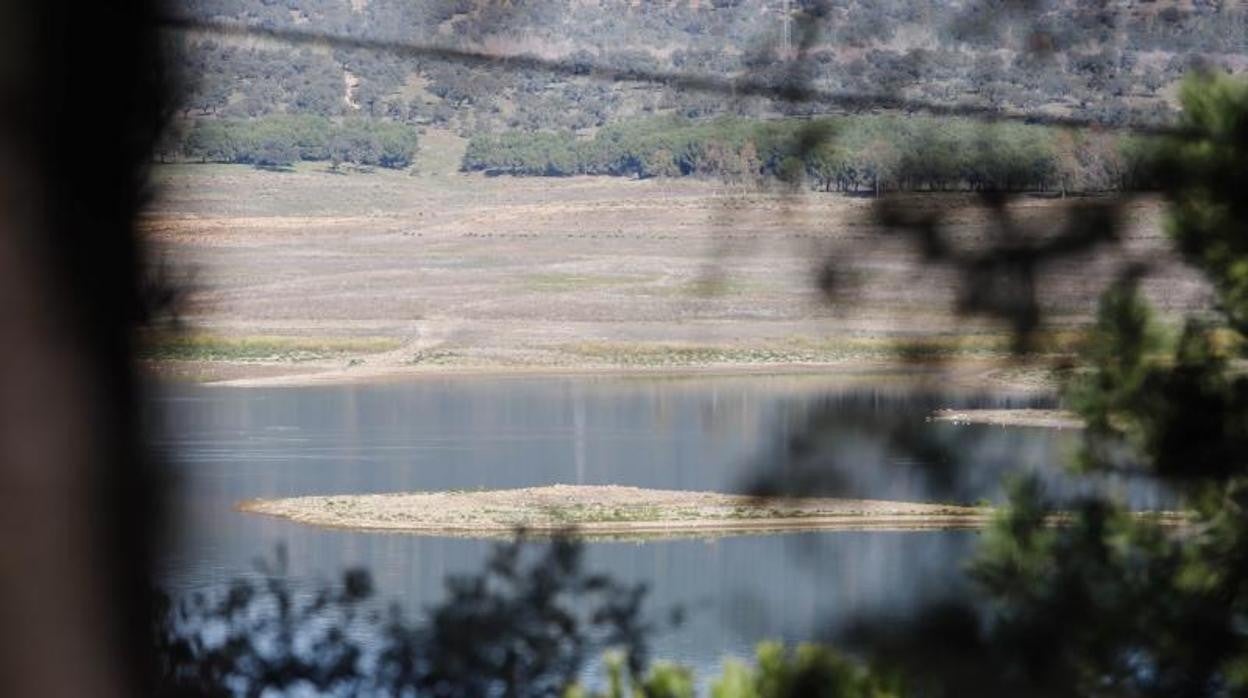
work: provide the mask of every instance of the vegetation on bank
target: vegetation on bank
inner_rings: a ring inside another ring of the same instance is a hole
[[[810,337],[797,336],[744,346],[678,343],[584,341],[557,346],[560,351],[575,357],[580,361],[631,367],[673,367],[736,364],[804,364],[831,363],[856,359],[903,362],[939,361],[962,358],[1005,358],[1011,355],[1010,336],[1003,333],[968,334],[962,335],[899,336],[893,335]],[[1076,330],[1053,330],[1040,333],[1033,352],[1035,356],[1074,356],[1085,336]]]
[[[1139,138],[1101,132],[1072,130],[1024,124],[989,124],[969,119],[884,114],[828,117],[810,120],[765,120],[734,118],[700,120],[666,117],[639,120],[605,127],[586,140],[571,132],[513,132],[472,137],[463,158],[463,170],[519,175],[560,176],[583,174],[645,177],[693,175],[740,180],[769,177],[792,183],[807,182],[818,189],[850,192],[892,190],[917,191],[979,190],[1080,192],[1139,188],[1147,184],[1145,149]]]
[[[273,115],[256,119],[217,119],[196,121],[181,139],[176,153],[191,161],[250,164],[263,167],[287,167],[298,161],[329,161],[335,166],[344,163],[400,169],[410,165],[419,145],[415,127],[388,121],[359,118],[336,120],[312,115]]]
[[[571,131],[508,132],[478,135],[470,139],[459,166],[465,171],[531,176],[607,175],[644,178],[694,176],[745,182],[767,179],[829,191],[877,193],[885,191],[1034,191],[1064,193],[1137,189],[1154,185],[1148,162],[1148,144],[1140,137],[1100,131],[1076,130],[1015,123],[985,125],[974,120],[894,114],[869,114],[774,120],[731,117],[700,119],[665,116],[623,122],[604,127],[588,138]],[[416,127],[382,119],[356,117],[333,119],[321,116],[276,114],[252,119],[199,119],[184,129],[161,158],[285,168],[302,160],[398,169],[412,165],[419,143]]]
[[[226,336],[210,334],[162,334],[144,337],[140,345],[140,356],[145,359],[169,361],[305,361],[337,358],[366,353],[378,353],[395,349],[401,344],[397,340],[379,337],[288,337],[266,336]]]

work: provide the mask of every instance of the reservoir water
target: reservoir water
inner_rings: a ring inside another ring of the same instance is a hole
[[[164,583],[176,592],[217,589],[284,544],[295,579],[330,580],[350,566],[370,570],[381,598],[414,612],[442,600],[446,575],[479,571],[493,543],[479,540],[319,529],[233,510],[238,500],[299,495],[534,486],[557,483],[614,484],[689,490],[744,491],[763,484],[799,485],[803,491],[854,497],[965,503],[1002,500],[1004,478],[1025,471],[1038,473],[1056,494],[1079,494],[1061,470],[1078,438],[1070,431],[954,425],[927,420],[936,407],[1046,407],[1052,400],[1024,394],[935,393],[906,379],[882,376],[836,381],[806,377],[669,378],[562,377],[446,377],[387,384],[281,388],[171,387],[155,401],[160,446],[181,478],[174,506],[181,532],[163,567]],[[588,566],[622,580],[648,583],[647,611],[658,621],[679,607],[686,620],[656,633],[654,655],[709,670],[727,656],[749,656],[760,639],[808,640],[826,636],[860,614],[899,614],[945,595],[967,593],[962,568],[979,535],[972,531],[880,532],[810,533],[587,544]],[[1162,508],[1173,503],[1166,493],[1145,480],[1100,483],[1136,508]]]

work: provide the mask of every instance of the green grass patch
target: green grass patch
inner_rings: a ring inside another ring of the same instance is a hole
[[[467,140],[448,130],[429,128],[422,136],[414,159],[413,172],[423,176],[444,176],[458,172],[467,143]]]
[[[630,366],[683,366],[736,363],[800,363],[820,360],[816,353],[767,348],[735,348],[708,346],[655,344],[622,344],[587,342],[566,346],[565,350],[578,356],[614,364]]]
[[[579,524],[674,520],[683,518],[675,512],[669,512],[654,506],[585,504],[572,503],[564,505],[540,507],[541,514],[549,520],[562,524],[573,525]]]
[[[700,279],[673,285],[649,285],[638,289],[638,293],[649,296],[685,298],[708,298],[764,295],[782,289],[778,286],[760,281],[742,279]]]
[[[461,357],[458,353],[442,350],[430,350],[426,351],[420,351],[414,354],[405,362],[410,365],[450,365],[458,362]]]
[[[764,342],[750,346],[724,346],[687,344],[588,342],[563,345],[559,349],[578,357],[623,366],[689,366],[723,364],[778,364],[823,363],[854,359],[921,361],[978,357],[989,358],[1010,356],[1012,340],[1007,333],[967,335],[940,335],[924,337],[869,336],[863,337],[795,337]],[[1079,333],[1062,331],[1038,337],[1034,354],[1055,355],[1072,354],[1083,336]]]
[[[344,337],[232,336],[209,334],[176,334],[147,337],[140,342],[140,355],[145,359],[172,361],[222,361],[237,362],[286,361],[291,362],[340,358],[360,354],[379,353],[396,349],[401,345],[397,339],[376,337]]]

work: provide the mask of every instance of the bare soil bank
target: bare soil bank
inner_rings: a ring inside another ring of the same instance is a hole
[[[512,534],[518,528],[542,534],[573,529],[579,534],[592,536],[703,535],[775,531],[884,529],[893,530],[972,528],[986,525],[992,512],[981,508],[902,502],[816,498],[768,498],[701,492],[642,489],[633,487],[556,485],[544,487],[508,490],[327,496],[245,501],[238,505],[241,511],[277,516],[312,525],[421,534],[493,537]]]
[[[870,199],[820,193],[789,194],[752,190],[694,179],[548,178],[491,177],[454,172],[462,142],[433,131],[422,140],[422,160],[412,172],[330,173],[323,164],[305,163],[288,172],[261,171],[244,166],[181,164],[155,167],[160,193],[145,223],[147,236],[158,254],[173,262],[190,294],[183,320],[210,340],[185,343],[177,355],[163,354],[156,369],[170,376],[254,385],[366,380],[452,371],[767,369],[782,370],[968,360],[983,365],[1006,358],[1008,342],[999,326],[960,317],[955,313],[961,281],[957,274],[924,264],[921,249],[873,222]],[[1161,225],[1161,202],[1139,198],[1126,204],[1125,256],[1149,260],[1152,270],[1143,290],[1164,314],[1207,305],[1209,288],[1171,255]],[[1124,256],[1101,254],[1047,265],[1038,284],[1053,336],[1089,321],[1104,281],[1113,278]],[[995,220],[965,195],[914,195],[913,206],[951,212],[951,242],[971,255],[1000,233]],[[1068,209],[1062,201],[1019,197],[1011,219],[1041,231],[1060,232]],[[818,291],[816,279],[830,255],[853,293],[830,299]],[[314,351],[324,347],[372,346],[373,350]],[[266,344],[275,347],[268,357],[255,351]],[[1026,372],[1024,382],[1044,383]]]

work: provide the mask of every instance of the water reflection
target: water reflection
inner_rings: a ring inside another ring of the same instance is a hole
[[[1050,404],[1043,398],[954,394],[913,389],[896,395],[880,390],[851,390],[783,403],[768,446],[763,448],[750,474],[755,490],[836,496],[973,504],[984,501],[1002,502],[1007,481],[1025,472],[1037,476],[1059,502],[1095,492],[1106,492],[1133,509],[1163,509],[1176,507],[1175,497],[1153,479],[1141,474],[1093,474],[1071,478],[1062,466],[1073,461],[1079,444],[1078,431],[935,422],[928,419],[934,411],[945,407],[998,409]]]
[[[766,377],[681,380],[561,377],[557,378],[434,379],[391,385],[266,389],[177,388],[161,398],[164,440],[186,482],[177,505],[186,522],[184,538],[167,562],[167,581],[175,589],[209,588],[247,570],[251,560],[285,543],[295,576],[329,578],[350,565],[371,569],[382,598],[398,600],[413,611],[440,600],[445,575],[479,570],[490,544],[482,541],[323,530],[233,511],[235,502],[252,497],[541,485],[559,482],[742,492],[763,473],[784,473],[795,468],[834,468],[843,475],[836,493],[854,496],[932,501],[998,499],[1001,475],[1019,467],[1036,470],[1060,488],[1066,485],[1055,465],[1074,442],[1069,433],[931,424],[925,418],[934,407],[1045,407],[1048,400],[1027,395],[922,395],[908,382],[876,379],[831,385],[823,379]],[[655,640],[655,655],[702,665],[715,665],[724,654],[746,655],[760,638],[810,639],[856,612],[903,613],[921,603],[963,589],[960,567],[978,534],[963,532],[847,532],[588,545],[588,564],[623,581],[647,581],[652,590],[648,607],[656,613],[678,606],[688,610],[687,623]],[[909,424],[972,465],[952,489],[933,477],[928,458],[942,451],[901,451],[881,438],[881,425]],[[1163,493],[1146,483],[1113,483],[1137,507],[1167,501]]]

